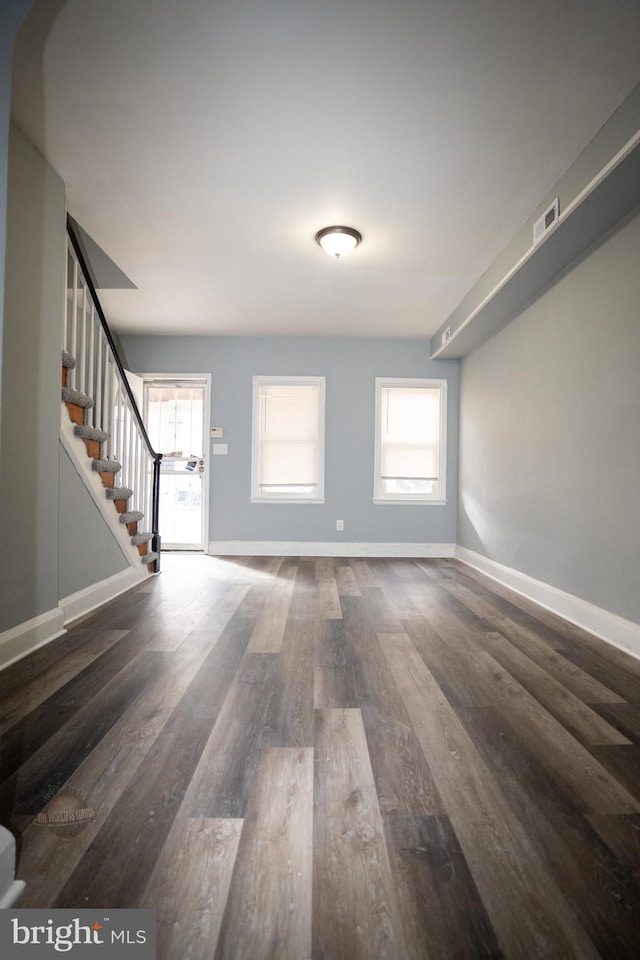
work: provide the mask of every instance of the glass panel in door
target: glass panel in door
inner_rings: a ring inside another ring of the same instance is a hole
[[[181,549],[202,550],[204,546],[204,512],[205,385],[203,381],[146,381],[145,386],[145,418],[152,447],[163,454],[160,487],[160,529],[162,549]]]

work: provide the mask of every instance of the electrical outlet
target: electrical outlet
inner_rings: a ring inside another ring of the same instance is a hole
[[[344,521],[340,519],[336,521],[336,531],[344,531]]]

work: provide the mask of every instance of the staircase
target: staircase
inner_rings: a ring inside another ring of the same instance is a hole
[[[161,454],[154,451],[94,285],[90,269],[79,241],[75,221],[67,217],[67,300],[62,333],[62,400],[67,409],[70,423],[62,409],[61,440],[77,459],[77,466],[107,523],[120,524],[123,534],[121,547],[135,569],[138,556],[151,573],[160,571],[160,548],[159,515]],[[82,446],[76,438],[82,440],[91,463],[91,470],[82,464]],[[103,490],[106,499],[114,503],[117,520],[101,497]],[[140,524],[145,517],[151,532],[141,531]],[[126,534],[132,542],[126,543]]]
[[[136,546],[142,562],[151,573],[156,572],[158,553],[151,551],[148,545],[155,535],[150,532],[139,532],[139,525],[145,515],[140,511],[128,510],[128,504],[134,493],[133,488],[115,485],[115,479],[122,469],[122,465],[114,459],[107,459],[102,457],[103,445],[110,438],[107,432],[86,423],[87,413],[94,405],[93,399],[86,394],[68,386],[68,372],[76,367],[76,360],[67,352],[62,351],[62,384],[61,396],[74,427],[74,434],[84,441],[88,457],[92,458],[92,469],[99,474],[107,499],[113,502],[118,519],[129,535],[132,545]]]

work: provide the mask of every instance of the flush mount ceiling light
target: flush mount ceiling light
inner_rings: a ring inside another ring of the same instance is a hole
[[[322,229],[316,233],[315,238],[316,241],[325,253],[338,259],[347,255],[362,241],[362,235],[356,230],[352,228],[344,226],[330,226]]]

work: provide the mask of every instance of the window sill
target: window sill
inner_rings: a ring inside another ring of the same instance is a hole
[[[425,506],[443,506],[447,504],[447,500],[437,499],[420,499],[380,498],[373,497],[373,503],[377,505],[409,505],[414,506],[418,505]]]
[[[277,497],[251,497],[249,502],[256,504],[298,504],[309,505],[324,504],[325,502],[324,498],[318,499],[316,498],[312,499]]]

